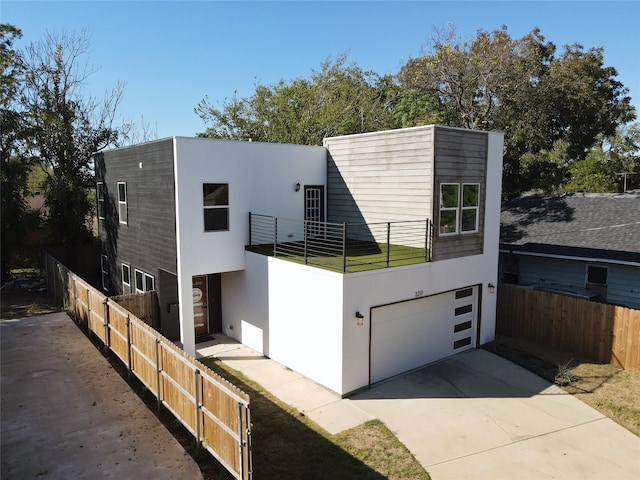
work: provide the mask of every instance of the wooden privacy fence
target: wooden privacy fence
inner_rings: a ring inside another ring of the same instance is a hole
[[[600,362],[611,363],[627,370],[640,371],[640,311],[618,306],[604,304],[560,294],[505,285],[500,285],[498,289],[498,303],[496,329],[497,333],[524,339],[572,352]]]
[[[165,405],[195,437],[236,479],[252,479],[251,430],[249,396],[190,356],[130,312],[92,287],[48,254],[45,261],[48,288],[73,314],[77,322],[81,322],[112,351],[157,399],[158,407]]]
[[[160,330],[160,326],[159,321],[160,315],[157,295],[155,291],[147,291],[149,292],[139,293],[111,297],[109,298],[122,306],[126,310],[142,320],[156,330]]]

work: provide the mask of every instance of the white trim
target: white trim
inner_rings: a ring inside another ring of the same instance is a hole
[[[550,258],[571,260],[587,262],[604,263],[640,267],[640,262],[621,261],[621,260],[588,257],[584,257],[555,254],[547,254],[534,252],[530,252],[518,250],[500,249],[499,253],[513,254],[538,257],[543,257]]]
[[[480,183],[476,182],[471,183],[462,183],[460,189],[460,198],[459,202],[460,208],[460,235],[478,233],[480,210],[481,188]],[[465,207],[464,204],[464,186],[477,186],[477,205],[473,206]],[[463,216],[464,210],[475,210],[476,213],[475,218],[475,228],[472,230],[462,230]]]
[[[108,259],[107,255],[101,254],[101,281],[103,290],[104,290],[108,292],[108,280],[109,274]]]
[[[127,184],[126,182],[118,182],[117,185],[118,209],[119,223],[121,224],[128,225],[128,208],[127,203],[128,199]],[[120,200],[120,187],[122,184],[124,187],[124,200]],[[125,215],[122,214],[123,208]],[[122,220],[124,216],[124,221]]]
[[[104,188],[105,182],[101,181],[97,181],[96,184],[97,211],[98,219],[103,220],[105,219],[105,190]],[[100,206],[101,201],[102,203],[102,210]]]
[[[131,282],[131,269],[130,265],[123,262],[121,265],[121,279],[123,290],[123,294],[128,294],[132,293]],[[124,270],[125,266],[128,270],[128,274],[129,280],[127,284],[124,280]],[[125,286],[127,287],[127,291],[125,291]]]
[[[134,289],[135,293],[144,293],[144,273],[143,271],[138,269],[134,269]],[[138,288],[138,273],[140,274],[141,278],[141,289]]]

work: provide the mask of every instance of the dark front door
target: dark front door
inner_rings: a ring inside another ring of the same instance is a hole
[[[193,294],[193,303],[195,336],[206,335],[208,332],[208,301],[207,276],[195,276],[192,278]]]

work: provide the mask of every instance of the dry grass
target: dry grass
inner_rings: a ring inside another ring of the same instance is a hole
[[[618,423],[640,437],[640,374],[620,369],[610,364],[601,364],[569,353],[522,340],[508,337],[498,337],[495,342],[486,346],[487,349],[520,365],[553,383],[559,370],[566,365],[576,378],[571,383],[561,386],[564,390]]]

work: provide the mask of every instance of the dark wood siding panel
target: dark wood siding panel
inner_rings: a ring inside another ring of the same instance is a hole
[[[435,227],[433,260],[435,261],[483,253],[486,185],[488,135],[484,132],[436,127],[435,136],[435,178],[434,213]],[[441,183],[480,183],[479,228],[478,233],[461,235],[454,237],[438,237],[439,187]]]
[[[159,268],[172,273],[176,272],[175,207],[173,160],[173,143],[172,138],[140,145],[108,151],[102,154],[104,166],[103,175],[107,186],[109,203],[111,207],[110,217],[105,223],[106,229],[100,231],[101,238],[116,272],[119,284],[119,267],[123,262],[130,265],[132,277],[136,268],[154,276],[157,290],[161,290]],[[117,182],[127,182],[128,224],[124,225],[118,223],[117,214]]]

